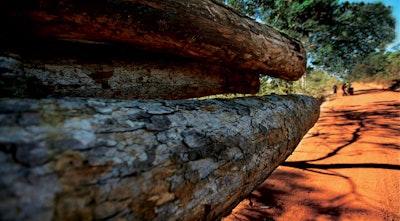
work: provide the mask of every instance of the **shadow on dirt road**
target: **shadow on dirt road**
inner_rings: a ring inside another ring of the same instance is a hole
[[[299,145],[293,154],[273,172],[269,178],[254,191],[227,217],[222,221],[242,220],[240,221],[306,220],[400,220],[400,186],[400,114],[399,110],[400,102],[399,93],[370,88],[359,90],[352,96],[340,97],[328,102],[316,125],[309,132]]]

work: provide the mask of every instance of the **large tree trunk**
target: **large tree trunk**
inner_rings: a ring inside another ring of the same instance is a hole
[[[216,220],[227,213],[269,175],[292,151],[318,118],[319,108],[317,101],[310,97],[297,95],[289,96],[250,97],[228,100],[181,101],[125,101],[98,99],[43,99],[39,100],[17,99],[0,99],[0,219],[12,221],[128,220]]]
[[[83,42],[100,43],[123,43],[137,48],[170,54],[229,67],[244,73],[263,74],[290,80],[297,80],[305,72],[306,58],[305,51],[300,42],[281,33],[266,25],[262,25],[247,17],[238,14],[228,7],[209,0],[191,0],[187,1],[175,0],[99,0],[95,1],[87,0],[76,1],[72,0],[55,1],[51,0],[32,0],[28,2],[20,0],[2,0],[0,4],[3,27],[3,37],[20,40],[17,45],[29,40],[29,36],[34,36],[42,38],[53,38]]]

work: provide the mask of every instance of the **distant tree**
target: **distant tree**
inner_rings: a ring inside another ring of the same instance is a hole
[[[400,51],[396,51],[392,52],[377,52],[369,54],[366,58],[358,63],[352,68],[351,73],[347,78],[353,81],[369,79],[375,79],[380,78],[392,80],[395,79],[400,79]]]
[[[388,65],[385,69],[386,72],[391,76],[393,76],[393,78],[400,79],[400,50],[395,51],[390,53],[389,54],[387,58]]]
[[[384,70],[387,64],[386,65],[386,60],[387,56],[383,53],[379,52],[375,52],[377,53],[372,53],[368,55],[365,59],[354,66],[351,71],[350,79],[354,80],[366,78],[371,77]]]
[[[386,46],[393,41],[395,37],[395,33],[394,29],[395,25],[395,21],[392,15],[391,8],[385,6],[381,3],[368,4],[360,3],[353,3],[351,4],[346,2],[335,11],[334,21],[335,21],[333,28],[327,30],[326,34],[331,36],[330,40],[322,37],[321,41],[324,46],[319,54],[325,54],[327,58],[317,56],[316,60],[325,66],[331,66],[338,70],[351,69],[355,64],[360,62],[370,54],[376,51],[384,51]],[[336,68],[334,66],[334,62],[338,59],[339,58],[340,66]],[[327,54],[325,52],[327,48],[332,48],[333,54]]]
[[[312,64],[333,72],[343,72],[350,69],[372,52],[384,50],[385,46],[395,39],[395,21],[392,15],[392,8],[379,3],[368,4],[362,3],[347,3],[339,4],[337,0],[229,0],[223,1],[237,10],[248,15],[264,21],[268,25],[272,26],[302,41],[307,51]]]

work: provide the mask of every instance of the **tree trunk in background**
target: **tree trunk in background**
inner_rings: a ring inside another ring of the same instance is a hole
[[[306,89],[307,85],[307,73],[305,73],[301,78],[302,89]]]
[[[0,189],[0,219],[10,221],[122,220],[216,220],[226,214],[269,175],[294,149],[305,134],[315,123],[319,115],[319,106],[314,98],[300,95],[284,96],[251,97],[227,100],[181,101],[122,101],[106,99],[43,99],[39,100],[19,99],[0,99],[0,160],[1,164]]]

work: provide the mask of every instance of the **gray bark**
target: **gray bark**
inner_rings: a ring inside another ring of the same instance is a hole
[[[65,58],[61,60],[33,59],[25,59],[6,56],[0,56],[0,97],[40,98],[47,97],[93,97],[127,99],[182,99],[205,96],[214,94],[235,93],[253,94],[258,92],[259,82],[258,75],[240,73],[227,67],[210,64],[205,64],[189,60],[176,60],[169,56],[164,58],[152,56],[144,52],[138,53],[135,60],[119,60],[107,52],[108,62],[104,58],[93,61],[84,60],[82,56],[87,55],[88,58],[92,58],[93,54],[87,51],[78,58]]]
[[[259,184],[283,161],[288,157],[302,138],[318,119],[319,105],[314,98],[299,95],[283,96],[274,96],[240,98],[229,100],[181,101],[126,101],[98,99],[0,99],[0,220],[60,221],[73,220],[216,220],[227,213]]]

